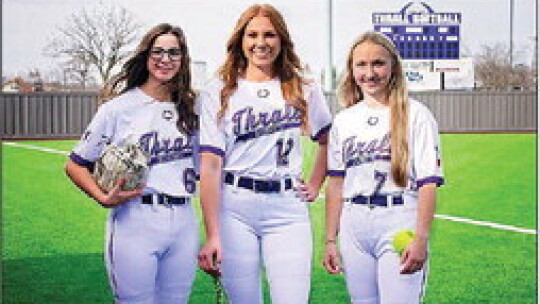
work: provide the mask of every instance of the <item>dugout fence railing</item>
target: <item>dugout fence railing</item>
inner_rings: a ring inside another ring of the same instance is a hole
[[[529,91],[491,92],[487,91],[436,91],[432,92],[417,92],[411,93],[411,97],[423,102],[431,109],[439,124],[439,131],[449,133],[455,132],[464,133],[493,132],[509,133],[518,132],[535,132],[537,128],[537,91]],[[41,139],[76,138],[80,136],[96,111],[97,106],[96,101],[97,93],[87,92],[42,92],[38,93],[0,93],[0,135],[2,139]],[[333,114],[339,111],[340,107],[337,103],[335,95],[327,94],[328,103]]]

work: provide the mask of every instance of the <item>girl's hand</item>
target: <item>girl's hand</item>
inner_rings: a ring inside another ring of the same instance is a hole
[[[205,244],[200,251],[198,257],[199,263],[199,267],[204,271],[214,277],[218,277],[222,274],[220,273],[221,255],[221,247],[220,242],[218,238],[211,239],[207,239]]]
[[[324,255],[323,261],[323,265],[328,272],[333,275],[338,274],[341,272],[341,261],[340,259],[338,250],[334,241],[330,241],[332,242],[327,242]]]
[[[125,184],[126,180],[121,178],[116,184],[109,192],[104,195],[103,199],[99,200],[99,203],[106,207],[114,207],[141,195],[142,191],[145,187],[143,185],[136,189],[125,191],[120,188]]]
[[[421,270],[427,258],[427,239],[423,238],[417,236],[406,248],[403,252],[400,261],[402,265],[400,272],[402,274],[411,274]]]
[[[308,183],[306,183],[302,180],[299,180],[299,182],[298,186],[293,189],[297,192],[297,196],[301,198],[302,201],[311,202],[312,202],[318,198],[319,190],[319,188],[312,185]]]

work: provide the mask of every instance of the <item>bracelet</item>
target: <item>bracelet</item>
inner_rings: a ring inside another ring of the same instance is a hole
[[[335,245],[336,241],[335,239],[329,239],[325,241],[325,244],[334,243]]]

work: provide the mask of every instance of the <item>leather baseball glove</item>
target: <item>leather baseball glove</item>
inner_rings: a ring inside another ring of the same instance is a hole
[[[121,189],[124,190],[132,190],[142,185],[145,181],[148,170],[148,156],[136,143],[127,143],[122,148],[112,143],[106,146],[99,159],[96,161],[93,175],[98,185],[104,190],[108,192],[115,186],[119,179],[123,178],[127,179]]]

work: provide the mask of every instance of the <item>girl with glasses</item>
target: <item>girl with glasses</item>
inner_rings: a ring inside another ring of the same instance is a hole
[[[199,246],[197,219],[191,204],[191,198],[195,191],[196,175],[194,161],[194,135],[198,128],[198,120],[195,111],[195,95],[191,87],[190,60],[185,37],[180,28],[169,24],[159,24],[146,33],[132,57],[125,63],[121,72],[104,91],[104,97],[110,100],[102,104],[67,161],[66,171],[72,182],[101,205],[110,209],[106,230],[105,258],[110,282],[116,304],[170,304],[187,303],[197,267],[197,254]],[[113,189],[105,191],[97,185],[91,174],[94,164],[107,144],[111,143],[120,146],[133,139],[147,154],[149,169],[146,184],[135,190],[123,190],[124,180],[119,180]]]

